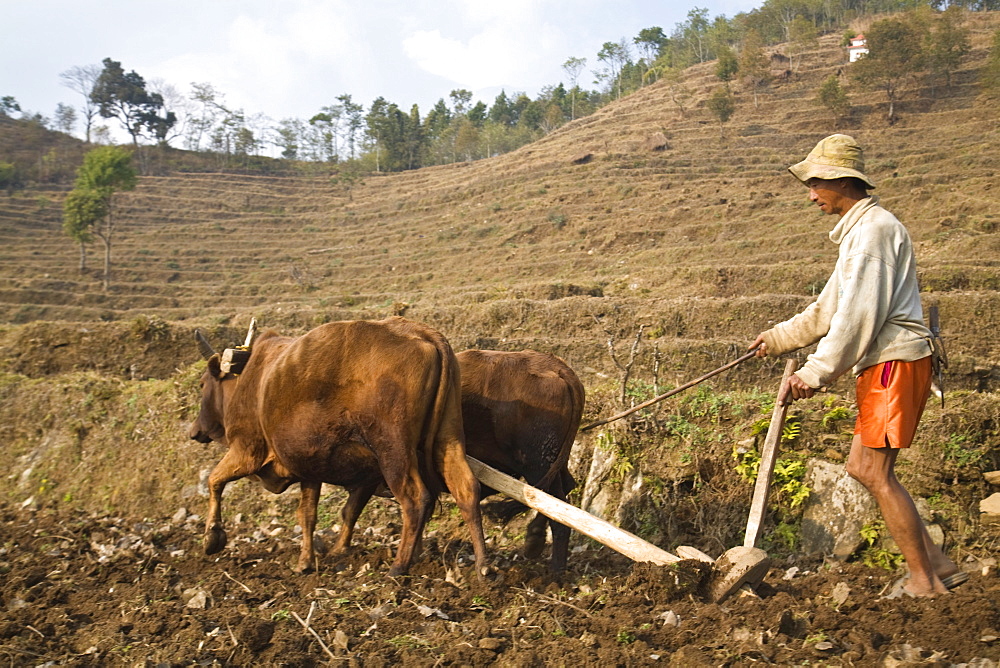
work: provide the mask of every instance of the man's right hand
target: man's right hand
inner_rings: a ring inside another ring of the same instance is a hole
[[[798,399],[809,398],[813,396],[816,390],[807,384],[793,373],[782,387],[777,398],[779,404],[783,405],[789,404]]]

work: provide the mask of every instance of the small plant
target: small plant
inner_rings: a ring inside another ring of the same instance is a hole
[[[884,522],[879,520],[862,527],[859,533],[867,545],[862,555],[862,561],[867,566],[893,571],[899,567],[903,560],[903,556],[880,546],[876,547],[882,532],[885,528]]]
[[[620,644],[630,644],[636,641],[636,637],[633,631],[627,630],[620,630],[616,636],[616,641]]]
[[[563,213],[555,212],[550,212],[548,215],[548,221],[552,223],[556,229],[561,229],[565,226],[567,218]]]
[[[838,406],[830,409],[823,417],[821,421],[822,428],[829,430],[837,425],[836,423],[851,416],[849,411],[845,406]]]
[[[291,619],[291,612],[285,609],[276,611],[272,614],[271,619],[273,621],[286,621]]]
[[[485,597],[479,595],[475,595],[472,599],[472,605],[469,607],[474,610],[489,610],[493,607]]]
[[[984,456],[984,449],[971,442],[968,436],[963,434],[952,434],[944,445],[943,451],[945,460],[959,467],[977,464]]]

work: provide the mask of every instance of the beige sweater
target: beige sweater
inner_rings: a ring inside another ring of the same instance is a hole
[[[907,231],[894,215],[878,205],[878,198],[873,196],[860,201],[845,214],[830,233],[831,240],[840,246],[836,268],[818,298],[801,313],[762,334],[769,355],[778,355],[819,342],[816,350],[796,373],[810,387],[818,388],[830,384],[851,367],[856,375],[868,367],[887,360],[913,361],[930,355],[929,332],[924,324],[916,272],[916,263],[911,241]]]

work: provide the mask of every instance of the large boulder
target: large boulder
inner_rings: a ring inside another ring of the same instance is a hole
[[[862,546],[861,528],[879,517],[877,505],[866,489],[847,474],[844,465],[814,458],[807,462],[806,484],[810,487],[811,493],[804,508],[801,532],[801,549],[807,554],[829,555],[842,560],[852,555]]]

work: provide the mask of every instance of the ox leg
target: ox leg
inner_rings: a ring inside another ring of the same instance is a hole
[[[385,476],[389,486],[400,505],[402,525],[399,547],[394,561],[389,572],[391,576],[407,574],[421,539],[422,532],[428,514],[426,509],[433,506],[433,498],[417,471],[416,463],[414,461],[401,476]]]
[[[211,555],[219,552],[226,546],[227,540],[221,517],[221,502],[223,491],[228,483],[250,475],[259,468],[259,463],[255,463],[245,456],[240,456],[234,448],[230,447],[223,459],[213,468],[208,480],[209,504],[204,543],[204,550],[206,555]]]
[[[318,561],[315,553],[314,536],[317,520],[317,511],[321,487],[321,482],[300,482],[300,499],[297,511],[297,518],[302,531],[300,554],[296,566],[292,569],[298,573],[304,573],[318,568]]]
[[[526,530],[525,537],[525,542],[523,552],[524,556],[529,559],[536,559],[541,555],[544,549],[546,541],[546,532],[548,524],[548,517],[536,511],[536,513],[529,523]]]
[[[570,533],[570,528],[565,525],[550,519],[549,523],[552,533],[552,547],[550,567],[553,572],[559,573],[565,570],[567,561]],[[565,502],[569,491],[573,489],[576,483],[568,471],[564,470],[556,478],[550,492],[557,498]]]
[[[331,554],[342,554],[347,552],[351,543],[355,526],[359,516],[374,493],[377,486],[362,486],[349,489],[349,496],[341,512],[342,526]]]
[[[456,502],[470,531],[472,544],[475,555],[475,563],[477,575],[483,578],[488,572],[485,542],[479,503],[480,495],[480,485],[471,470],[465,458],[465,448],[460,440],[447,444],[436,451],[440,453],[443,449],[443,461],[437,461],[438,467],[442,473],[446,486]]]

